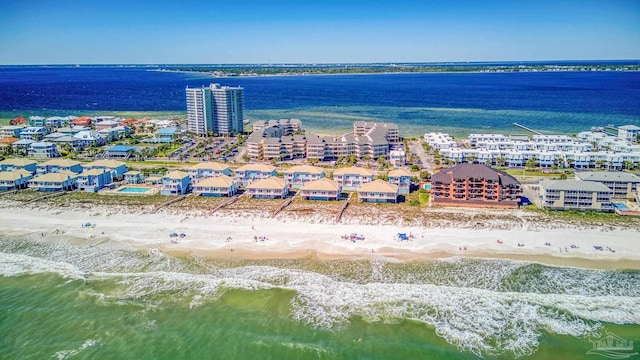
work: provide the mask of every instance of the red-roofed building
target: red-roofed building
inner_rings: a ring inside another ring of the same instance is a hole
[[[10,121],[10,125],[22,125],[27,123],[27,118],[20,116],[14,118]]]
[[[0,138],[0,144],[7,145],[13,144],[13,143],[18,141],[20,140],[19,138],[11,137],[8,137],[4,138]]]
[[[512,176],[482,164],[469,164],[463,163],[441,171],[432,176],[431,198],[433,205],[450,206],[489,207],[496,207],[517,208],[519,203],[521,192],[520,183]]]
[[[85,116],[81,116],[71,121],[71,125],[74,126],[89,126],[91,123],[91,117]]]
[[[138,120],[137,120],[133,118],[128,118],[121,121],[120,121],[119,125],[121,126],[125,126],[132,127],[132,125],[134,125],[138,123]]]

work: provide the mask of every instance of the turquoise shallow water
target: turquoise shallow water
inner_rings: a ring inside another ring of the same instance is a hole
[[[546,133],[556,133],[567,134],[588,131],[592,125],[603,126],[610,124],[640,124],[640,117],[632,115],[589,113],[557,111],[515,110],[490,110],[471,108],[395,107],[391,106],[344,106],[340,107],[315,107],[286,109],[252,110],[246,111],[246,118],[251,120],[289,118],[301,118],[304,126],[310,133],[339,134],[353,130],[353,121],[382,121],[398,123],[402,136],[419,137],[428,132],[446,132],[458,137],[465,137],[470,133],[488,133],[521,134],[526,132],[512,124],[516,122]]]
[[[392,263],[379,260],[355,261],[322,261],[314,259],[256,261],[184,259],[113,249],[109,247],[46,242],[39,239],[5,239],[0,240],[0,334],[0,351],[6,359],[52,358],[95,359],[132,358],[142,359],[245,358],[274,359],[473,359],[481,355],[487,358],[584,359],[593,345],[590,341],[610,332],[640,344],[640,271],[604,271],[542,266],[531,263],[497,260],[454,259],[409,263]]]

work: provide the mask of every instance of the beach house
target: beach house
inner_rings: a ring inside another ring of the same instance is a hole
[[[138,171],[128,171],[124,173],[124,182],[128,184],[142,184],[144,181],[144,177],[142,173]]]
[[[95,129],[95,130],[99,132],[105,129],[110,129],[115,127],[119,125],[119,120],[114,119],[110,120],[105,120],[98,122],[94,123]]]
[[[215,197],[232,196],[236,193],[238,189],[234,179],[226,175],[219,175],[221,176],[204,178],[196,183],[193,187],[193,193],[206,197]]]
[[[260,164],[249,164],[238,167],[235,171],[235,175],[234,177],[238,186],[246,187],[256,180],[267,179],[267,178],[276,176],[277,174],[276,168],[270,165]]]
[[[170,143],[174,142],[179,134],[179,127],[175,127],[171,126],[173,127],[166,127],[159,129],[156,133],[156,138],[157,142],[164,143]]]
[[[61,156],[55,143],[42,141],[44,142],[34,142],[30,144],[27,152],[29,157],[38,158],[53,158]]]
[[[410,192],[412,182],[411,181],[412,174],[404,169],[397,169],[389,172],[388,174],[389,178],[389,182],[398,186],[399,194],[409,194]]]
[[[28,153],[30,146],[36,141],[26,139],[22,139],[12,143],[11,145],[15,153],[19,155],[26,156],[28,155]]]
[[[321,178],[321,179],[310,181],[305,183],[300,189],[300,195],[303,199],[308,200],[337,200],[340,198],[342,190],[341,185],[337,182],[333,180],[326,178]]]
[[[436,205],[449,206],[488,207],[517,208],[520,202],[521,188],[520,183],[512,176],[482,164],[470,164],[464,163],[442,170],[431,177],[432,188],[430,192],[432,203]]]
[[[162,185],[163,183],[163,176],[158,175],[154,174],[151,174],[144,178],[143,183],[149,185],[157,186],[158,185]]]
[[[47,132],[46,128],[42,127],[25,127],[20,133],[20,139],[23,140],[41,141],[47,134]]]
[[[13,171],[21,169],[29,172],[33,174],[36,172],[37,162],[33,160],[22,158],[8,158],[0,161],[0,171],[6,172],[7,171]]]
[[[28,181],[28,187],[40,191],[54,191],[71,190],[75,189],[77,185],[76,182],[79,174],[68,171],[62,170],[55,173],[49,173],[35,177]]]
[[[134,147],[122,145],[116,145],[107,149],[104,154],[105,157],[113,159],[129,159],[133,153],[134,151]]]
[[[0,138],[8,138],[10,137],[19,138],[21,131],[25,128],[21,126],[9,125],[8,126],[4,126],[0,127]]]
[[[256,198],[263,198],[267,199],[284,198],[288,192],[288,188],[284,180],[277,177],[273,176],[265,179],[259,179],[254,181],[246,187],[246,193],[250,196]]]
[[[29,118],[29,122],[28,122],[31,127],[44,127],[45,119],[44,117],[40,116],[30,116]]]
[[[215,162],[202,162],[195,165],[188,169],[189,176],[190,176],[193,182],[195,182],[202,179],[216,177],[224,175],[227,176],[231,176],[231,170],[228,165],[222,164]]]
[[[50,141],[56,144],[56,145],[59,149],[63,144],[69,144],[73,150],[79,150],[83,149],[83,142],[78,139],[72,136],[66,135],[62,135],[64,136],[59,136],[49,140]],[[56,134],[58,133],[53,133]]]
[[[81,131],[74,135],[73,136],[81,140],[83,147],[97,146],[97,147],[106,145],[106,139],[99,132],[91,130],[86,131]]]
[[[365,202],[384,203],[396,203],[399,192],[398,191],[398,186],[382,180],[378,179],[371,182],[365,183],[360,186],[357,191],[359,201]]]
[[[88,169],[79,174],[77,180],[77,185],[78,189],[88,192],[96,192],[112,182],[112,174],[110,170],[105,168],[96,168],[92,169]]]
[[[362,184],[367,183],[373,181],[374,175],[373,171],[364,168],[358,167],[348,167],[336,169],[333,173],[333,179],[341,185],[342,189],[347,190],[357,190]]]
[[[22,169],[17,169],[10,171],[0,171],[0,190],[4,190],[21,189],[26,188],[29,180],[33,177],[32,173],[26,170]]]
[[[111,177],[114,181],[118,181],[123,179],[125,174],[128,170],[126,163],[120,161],[108,159],[102,159],[81,165],[87,170],[98,169],[106,169],[111,173]]]
[[[84,126],[89,127],[87,126],[91,125],[92,121],[91,117],[87,116],[81,116],[72,120],[70,124],[72,126]]]
[[[307,182],[316,180],[320,179],[324,177],[324,172],[322,168],[314,166],[304,165],[298,165],[290,168],[284,171],[284,176],[285,182],[289,188],[300,188]]]
[[[62,171],[67,171],[77,173],[83,172],[83,168],[80,162],[74,160],[66,159],[54,159],[45,162],[38,165],[36,171],[37,175],[41,175],[49,173],[56,173]]]
[[[178,195],[187,193],[191,186],[191,179],[188,173],[183,171],[173,171],[166,174],[162,177],[162,186],[160,191],[161,195]]]
[[[561,210],[588,210],[595,211],[610,212],[614,210],[611,200],[613,191],[603,184],[595,181],[565,180],[546,180],[540,182],[538,193],[541,207],[546,209]]]

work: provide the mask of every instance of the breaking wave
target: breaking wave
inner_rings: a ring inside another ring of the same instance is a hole
[[[532,263],[497,260],[455,259],[408,264],[389,263],[381,260],[362,262],[336,262],[319,269],[312,264],[289,263],[273,264],[269,266],[244,264],[222,265],[195,259],[180,259],[160,254],[151,254],[98,246],[72,246],[68,244],[6,239],[0,241],[0,276],[15,276],[51,272],[57,273],[64,277],[87,281],[94,294],[110,302],[151,300],[155,303],[177,302],[193,307],[216,300],[229,289],[247,290],[283,289],[292,291],[291,304],[291,318],[311,326],[338,330],[357,316],[371,322],[396,322],[407,318],[433,326],[437,334],[460,349],[481,356],[507,354],[519,357],[531,354],[538,348],[540,337],[546,332],[579,337],[597,334],[602,328],[601,322],[625,324],[640,324],[640,271],[607,271],[551,267]]]

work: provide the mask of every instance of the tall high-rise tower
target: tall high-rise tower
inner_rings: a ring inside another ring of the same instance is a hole
[[[208,87],[196,88],[186,88],[187,108],[187,130],[200,136],[208,136],[209,133],[228,134],[238,133],[243,131],[244,125],[243,108],[244,110],[243,87],[236,87],[220,86],[220,84],[212,84]]]

